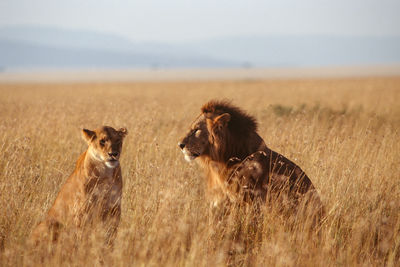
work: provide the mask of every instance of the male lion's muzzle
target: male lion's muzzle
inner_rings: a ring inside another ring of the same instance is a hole
[[[184,143],[178,142],[178,146],[182,149],[184,149],[185,145]]]
[[[198,153],[193,152],[189,151],[185,143],[181,142],[179,142],[178,145],[182,151],[182,152],[184,155],[185,160],[190,162],[191,161],[192,161],[199,156],[201,155]]]

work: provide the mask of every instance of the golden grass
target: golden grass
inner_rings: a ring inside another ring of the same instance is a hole
[[[2,156],[0,163],[0,266],[44,265],[81,266],[105,265],[128,266],[221,266],[229,265],[286,266],[399,266],[400,255],[400,78],[355,79],[271,81],[118,83],[54,84],[0,84],[0,145]],[[204,177],[199,165],[186,163],[176,143],[184,133],[204,102],[213,98],[228,98],[257,118],[260,124],[259,132],[269,147],[283,154],[297,163],[310,177],[320,194],[327,211],[327,217],[319,234],[308,235],[302,221],[280,215],[274,205],[263,209],[263,223],[253,226],[245,216],[226,219],[226,223],[216,224],[211,220],[204,194]],[[76,159],[86,146],[80,135],[80,128],[95,128],[103,124],[118,127],[126,126],[129,132],[124,144],[121,164],[124,182],[122,219],[113,251],[104,251],[98,238],[94,235],[73,245],[73,241],[66,239],[55,247],[43,263],[39,258],[47,254],[46,250],[32,251],[24,244],[30,232],[42,218],[54,200],[60,186],[73,170]],[[240,227],[240,241],[233,239]]]

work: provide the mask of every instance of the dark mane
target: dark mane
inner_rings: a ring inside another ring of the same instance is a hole
[[[233,133],[238,135],[245,136],[249,133],[257,131],[257,123],[254,117],[253,117],[242,110],[240,108],[233,105],[228,101],[225,100],[223,101],[212,100],[205,104],[204,104],[201,110],[205,115],[207,117],[214,117],[220,115],[224,113],[228,113],[231,115],[231,119],[228,125],[229,130]]]
[[[228,124],[227,129],[228,130],[219,141],[218,145],[211,146],[209,153],[212,160],[223,163],[227,163],[229,159],[235,157],[241,159],[243,159],[252,153],[254,153],[254,138],[259,138],[256,133],[257,127],[257,123],[254,117],[251,116],[239,108],[226,101],[219,101],[213,100],[205,104],[201,109],[206,118],[213,119],[218,116],[225,113],[229,113],[231,117]],[[259,141],[262,142],[261,137]]]

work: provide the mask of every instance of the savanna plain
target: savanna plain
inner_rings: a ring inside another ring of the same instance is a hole
[[[400,77],[391,78],[321,79],[174,82],[80,83],[18,83],[0,84],[0,266],[289,266],[400,266]],[[205,178],[199,164],[185,162],[177,144],[200,111],[200,106],[210,99],[228,99],[254,116],[259,123],[259,134],[270,148],[284,155],[296,163],[308,174],[320,195],[326,211],[326,217],[317,229],[309,229],[302,218],[280,213],[278,203],[270,203],[262,207],[257,224],[252,223],[254,214],[243,212],[228,216],[217,223],[213,220],[205,194]],[[95,232],[77,241],[66,238],[35,251],[26,245],[27,238],[35,225],[42,220],[61,186],[73,170],[77,159],[87,146],[81,137],[81,128],[93,129],[103,125],[127,128],[129,133],[124,141],[121,163],[124,184],[122,204],[122,218],[113,249],[105,249],[100,237]]]

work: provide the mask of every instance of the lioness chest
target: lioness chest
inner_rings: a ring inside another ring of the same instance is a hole
[[[122,190],[122,180],[120,176],[114,175],[104,177],[88,179],[84,186],[85,196],[85,200],[81,212],[91,217],[95,216],[101,219],[105,219],[108,215],[112,214],[115,209],[119,208],[121,204]]]
[[[50,216],[64,224],[72,224],[79,227],[91,222],[95,219],[103,220],[116,209],[120,208],[122,193],[122,180],[121,176],[113,172],[109,175],[91,176],[80,176],[75,172],[67,181],[61,189],[52,208],[48,211]]]

